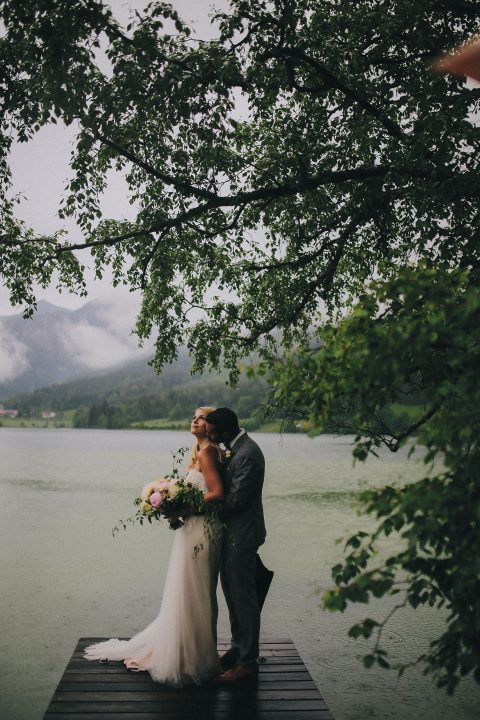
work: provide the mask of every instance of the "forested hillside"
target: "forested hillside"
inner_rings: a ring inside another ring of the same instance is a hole
[[[158,375],[143,361],[137,361],[121,368],[91,377],[39,389],[31,393],[13,396],[8,399],[8,405],[16,408],[22,416],[38,415],[41,411],[47,409],[57,412],[75,410],[74,423],[77,427],[124,427],[134,422],[160,418],[175,420],[186,420],[198,405],[230,406],[243,418],[257,417],[260,423],[262,406],[265,400],[266,384],[262,379],[249,380],[245,376],[234,389],[227,384],[225,374],[191,375],[191,362],[185,355],[181,355],[178,361],[168,366]]]

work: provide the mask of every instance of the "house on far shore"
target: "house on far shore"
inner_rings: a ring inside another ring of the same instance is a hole
[[[10,409],[5,409],[0,404],[0,418],[3,417],[16,418],[18,415],[18,410]]]
[[[50,411],[46,410],[48,411],[42,411],[41,414],[42,419],[52,419],[56,417],[56,412]]]

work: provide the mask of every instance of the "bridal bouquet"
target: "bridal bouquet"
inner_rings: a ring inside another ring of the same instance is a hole
[[[171,529],[175,530],[183,526],[182,516],[203,515],[206,535],[210,538],[214,538],[218,534],[220,523],[218,516],[218,507],[210,503],[205,503],[202,490],[181,476],[180,462],[188,448],[182,448],[173,455],[173,468],[171,474],[146,485],[143,489],[140,497],[135,498],[134,503],[137,509],[134,515],[119,522],[112,530],[114,537],[122,526],[125,530],[128,523],[134,523],[139,522],[142,526],[146,519],[150,524],[155,520],[167,519]],[[195,555],[202,548],[201,544],[195,548]]]
[[[196,486],[182,478],[166,478],[159,479],[145,486],[140,497],[135,498],[134,503],[137,509],[134,515],[118,522],[112,530],[114,537],[122,525],[125,530],[128,523],[140,522],[141,526],[146,519],[150,524],[154,520],[166,519],[171,529],[176,530],[185,523],[179,518],[183,515],[205,514],[208,523],[213,510],[204,501],[202,491]]]
[[[134,500],[138,508],[137,513],[140,525],[145,517],[151,523],[153,518],[159,519],[166,518],[169,522],[171,529],[177,529],[184,524],[179,518],[185,514],[206,513],[207,508],[203,498],[203,492],[196,486],[182,478],[161,478],[156,481],[148,484],[143,488],[142,495]]]

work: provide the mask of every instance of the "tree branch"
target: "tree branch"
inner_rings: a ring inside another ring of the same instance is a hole
[[[257,190],[241,192],[231,196],[215,196],[210,200],[149,227],[129,232],[118,236],[74,244],[58,245],[55,253],[67,252],[101,246],[112,246],[123,241],[148,235],[179,227],[183,224],[213,209],[218,209],[224,207],[235,207],[239,205],[245,205],[258,200],[267,200],[271,201],[299,193],[312,191],[326,184],[354,181],[384,176],[390,169],[386,166],[368,166],[344,171],[332,171],[305,178],[295,183],[275,186],[268,186]]]
[[[357,182],[374,178],[382,178],[388,173],[406,174],[416,178],[436,178],[431,171],[422,171],[415,168],[393,168],[389,166],[373,165],[344,170],[332,171],[325,171],[312,176],[308,176],[297,181],[281,185],[267,186],[252,191],[242,191],[234,195],[227,196],[215,195],[204,203],[199,204],[172,217],[149,227],[123,234],[119,236],[70,245],[59,245],[55,253],[89,248],[104,245],[112,245],[133,238],[156,233],[168,229],[180,227],[181,225],[214,209],[233,207],[244,205],[260,200],[267,200],[271,201],[300,193],[307,193],[329,184],[339,184],[347,182]],[[455,179],[458,174],[445,171],[437,174],[438,179]],[[465,177],[460,177],[463,182]]]
[[[329,238],[322,243],[320,248],[313,252],[300,255],[294,260],[286,260],[262,264],[252,263],[242,263],[242,270],[258,272],[265,270],[280,270],[284,268],[291,268],[293,269],[307,265],[314,260],[321,256],[327,247],[333,245],[338,242],[339,238]],[[331,231],[339,225],[337,217],[332,223],[313,236],[309,237],[310,241],[315,240],[322,235]],[[347,232],[352,223],[346,228]]]
[[[161,172],[145,161],[140,159],[130,150],[124,147],[117,142],[110,139],[95,129],[90,128],[93,137],[135,165],[141,168],[154,177],[181,190],[186,191],[191,194],[200,198],[209,199],[217,197],[216,193],[194,186],[185,179]]]
[[[138,52],[144,51],[144,48],[138,46],[134,39],[127,36],[121,29],[119,25],[114,19],[110,19],[101,12],[105,6],[95,0],[87,0],[87,5],[100,12],[105,23],[104,28],[104,32],[110,40],[113,38],[119,40],[128,47]],[[189,67],[186,63],[178,58],[170,57],[155,47],[154,50],[159,60],[175,65],[183,69]]]
[[[402,441],[410,436],[432,418],[438,411],[444,403],[444,399],[438,401],[432,405],[431,409],[424,414],[420,419],[401,432],[396,438],[397,441],[395,449],[392,451],[396,452],[399,448]]]
[[[311,281],[307,285],[306,289],[298,303],[291,308],[286,319],[284,319],[283,324],[289,324],[295,322],[298,316],[305,308],[312,295],[319,287],[321,283],[324,283],[324,296],[328,293],[332,285],[338,265],[344,253],[346,241],[355,228],[362,222],[358,217],[348,225],[341,237],[337,239],[338,246],[334,256],[330,261],[326,268]],[[246,338],[239,338],[240,341],[247,346],[252,344],[261,336],[269,332],[279,325],[279,318],[274,315],[268,322],[257,326],[254,332]]]
[[[356,103],[372,116],[379,121],[389,134],[405,142],[409,140],[408,134],[407,136],[398,124],[393,121],[381,110],[376,107],[367,99],[354,90],[333,74],[324,64],[309,56],[299,48],[283,47],[265,54],[266,59],[270,57],[281,59],[290,58],[304,63],[315,69],[326,84],[331,88],[337,89],[344,94],[344,96]],[[301,92],[320,93],[326,91],[324,86],[310,87],[301,85],[297,83],[295,89]]]
[[[209,232],[190,221],[190,222],[185,223],[189,226],[204,238],[207,239],[212,239],[216,237],[220,234],[226,232],[235,228],[238,224],[238,222],[247,205],[244,204],[239,207],[231,221],[231,222],[219,227],[215,232]]]
[[[380,428],[368,427],[360,427],[355,425],[339,422],[329,424],[329,429],[346,430],[352,430],[357,434],[374,438],[381,441],[391,452],[395,453],[400,449],[402,441],[405,440],[412,435],[421,427],[433,417],[443,404],[444,399],[434,404],[419,420],[412,424],[397,435],[378,417],[374,418],[377,423],[383,427],[383,432]]]

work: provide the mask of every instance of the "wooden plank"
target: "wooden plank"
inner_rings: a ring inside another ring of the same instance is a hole
[[[101,662],[98,660],[88,661],[80,656],[75,656],[70,660],[68,667],[71,668],[76,668],[85,667],[87,662],[90,667],[97,667],[104,670],[119,667],[125,667],[122,661],[113,661]],[[291,655],[286,656],[280,655],[267,657],[264,661],[260,661],[259,665],[259,669],[269,668],[281,665],[300,665],[304,667],[304,664],[299,655],[295,656]]]
[[[286,639],[262,639],[260,646],[263,648],[277,648],[280,646],[291,647],[295,648],[293,641]],[[92,637],[88,638],[80,638],[77,643],[75,650],[82,649],[88,645],[104,641],[105,637]],[[227,639],[217,640],[217,648],[220,650],[230,647],[230,640]],[[118,638],[118,639],[126,641],[130,639],[128,637]]]
[[[135,678],[150,677],[148,673],[140,672],[126,671],[123,663],[118,663],[114,666],[110,665],[97,664],[83,660],[72,662],[67,666],[64,675],[75,674],[80,673],[95,676],[99,674],[105,674],[115,676],[120,674],[125,677],[135,679]],[[294,674],[309,673],[301,661],[295,664],[278,663],[272,664],[264,664],[259,667],[259,677],[270,676],[277,674]]]
[[[45,715],[44,720],[181,720],[193,717],[198,720],[332,720],[332,716],[292,642],[286,638],[261,640],[260,653],[267,661],[259,665],[259,676],[239,685],[225,686],[210,684],[202,687],[190,686],[178,689],[155,683],[147,672],[128,672],[122,661],[98,662],[83,659],[84,646],[101,641],[105,638],[80,638]],[[220,654],[229,647],[229,640],[221,640],[218,644]]]
[[[65,675],[74,674],[90,674],[94,676],[101,674],[114,675],[122,674],[128,678],[151,678],[147,671],[139,671],[127,670],[122,661],[114,664],[100,664],[94,661],[89,662],[83,659],[73,659],[68,665],[64,673]],[[271,662],[260,665],[258,669],[258,676],[261,677],[287,673],[309,673],[301,659],[280,659],[279,661]]]
[[[145,686],[149,688],[157,686],[147,673],[110,674],[104,673],[98,673],[92,676],[92,673],[65,673],[61,682],[62,687],[67,690],[78,684],[82,684],[82,687],[86,683],[99,685],[104,684],[114,685],[123,684],[133,686]],[[287,683],[297,686],[306,682],[313,683],[308,673],[304,672],[295,674],[283,673],[259,673],[257,682],[258,686],[272,686]]]
[[[246,687],[242,688],[216,691],[216,704],[228,701],[235,695],[235,702],[247,702],[252,699],[259,701],[296,700],[318,700],[318,702],[325,703],[319,699],[319,694],[314,685],[313,689],[297,689],[293,690],[273,689],[266,690],[255,688],[250,692],[246,693]],[[129,689],[125,690],[113,688],[115,702],[121,703],[136,702],[160,702],[165,705],[170,702],[179,703],[178,691],[172,690],[159,693],[156,689],[146,689],[142,691]],[[88,702],[96,702],[103,703],[112,701],[112,690],[100,691],[86,687],[78,691],[59,690],[53,697],[53,703],[66,702],[83,702],[88,695]],[[191,695],[189,699],[202,702],[203,698]]]
[[[298,653],[293,646],[287,647],[283,647],[281,646],[277,648],[272,647],[270,648],[264,648],[263,645],[260,649],[260,657],[272,658],[283,657],[299,657]],[[78,658],[83,658],[84,651],[83,648],[75,651],[71,657]]]
[[[108,695],[110,699],[115,699],[123,694],[134,694],[136,698],[149,699],[149,694],[154,693],[156,699],[160,695],[164,700],[174,696],[178,701],[178,689],[155,685],[147,683],[112,682],[104,683],[65,683],[61,682],[57,689],[54,699],[60,698],[64,700],[73,698],[72,693],[75,693],[77,698],[84,699],[94,697],[101,699],[100,694]],[[284,681],[280,683],[269,682],[261,683],[240,684],[234,687],[223,688],[210,686],[205,686],[204,691],[212,695],[213,689],[218,700],[223,698],[222,693],[228,692],[228,697],[232,697],[237,694],[243,697],[254,698],[294,697],[298,695],[304,697],[308,695],[313,699],[319,696],[315,683],[310,679],[299,681]],[[189,697],[189,693],[198,691],[185,688],[181,690],[182,696]]]
[[[53,714],[69,712],[109,713],[114,712],[120,713],[129,712],[144,712],[157,713],[160,718],[165,714],[170,715],[179,713],[180,708],[174,703],[167,705],[160,701],[154,702],[118,702],[112,701],[99,704],[95,702],[73,702],[53,703],[49,709],[49,713]],[[235,702],[233,705],[236,717],[244,717],[248,720],[252,717],[261,717],[262,712],[266,711],[273,712],[282,712],[304,710],[325,710],[318,704],[318,700],[274,700],[263,703],[243,703],[241,707]],[[202,710],[215,711],[215,716],[221,708],[217,708],[217,703],[211,703],[208,707],[206,703],[202,706],[197,703],[193,706],[183,707],[183,711],[195,716]],[[225,702],[223,709],[227,713],[230,709]]]
[[[91,675],[91,682],[96,682],[95,678],[100,675],[104,676],[107,675],[113,676],[122,675],[126,681],[142,681],[139,679],[144,678],[144,682],[150,680],[150,675],[145,671],[128,671],[122,663],[114,666],[110,665],[96,664],[91,667],[86,667],[86,660],[75,660],[70,663],[63,674],[66,676],[63,680],[67,681],[69,675]],[[258,672],[258,677],[263,680],[270,679],[274,679],[276,675],[301,675],[309,672],[301,661],[296,662],[289,661],[264,664],[259,667]],[[90,666],[94,663],[88,663]]]
[[[100,714],[84,713],[48,713],[44,716],[44,720],[158,720],[159,716],[158,713],[110,713],[102,718]],[[299,711],[294,714],[288,712],[284,715],[281,711],[267,712],[262,713],[261,720],[334,720],[329,710],[310,710],[308,711]],[[176,712],[170,716],[166,716],[162,716],[161,720],[165,720],[169,717],[173,720],[180,718],[192,718],[192,710],[185,712]],[[195,720],[212,720],[213,715],[209,714],[197,713],[195,710],[194,714]],[[220,720],[229,720],[232,715],[221,712],[216,712],[214,717]],[[257,716],[254,715],[249,718],[236,717],[236,720],[251,720]]]
[[[60,701],[78,699],[96,699],[100,701],[120,698],[125,699],[131,695],[143,700],[156,699],[160,696],[163,701],[173,697],[178,702],[180,692],[182,698],[195,699],[205,697],[211,698],[214,693],[217,700],[233,697],[238,695],[242,698],[271,699],[282,697],[301,697],[313,699],[320,696],[316,687],[312,680],[300,681],[302,682],[262,683],[246,683],[228,687],[222,686],[205,686],[201,689],[188,687],[180,689],[146,683],[60,683],[53,699]]]

